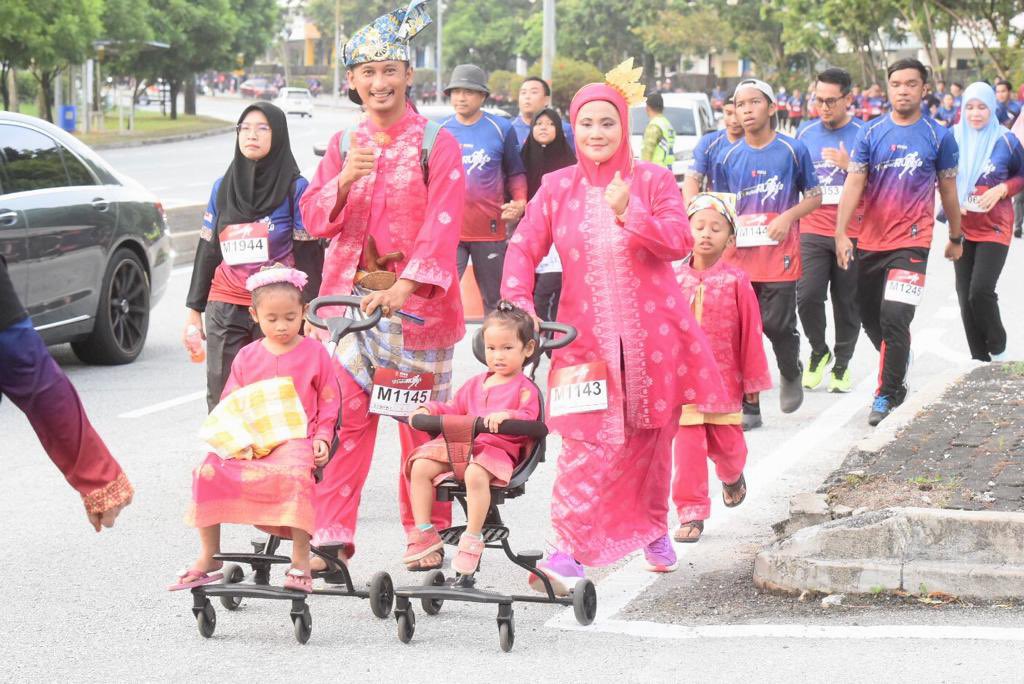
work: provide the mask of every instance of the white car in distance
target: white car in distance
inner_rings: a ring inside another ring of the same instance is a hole
[[[682,183],[685,173],[691,168],[693,161],[693,151],[702,136],[718,128],[709,100],[703,93],[664,93],[663,98],[665,107],[664,112],[676,134],[674,149],[675,162],[672,169],[678,183]],[[640,159],[643,145],[643,135],[649,121],[644,104],[630,108],[630,141],[634,157]]]
[[[313,117],[314,100],[312,95],[308,89],[304,88],[293,88],[287,87],[281,89],[277,97],[272,102],[287,114],[296,114],[306,117]]]

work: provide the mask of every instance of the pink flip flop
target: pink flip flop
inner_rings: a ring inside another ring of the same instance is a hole
[[[200,586],[216,582],[223,579],[223,573],[219,572],[210,573],[204,572],[195,568],[181,570],[178,576],[178,583],[170,585],[168,591],[177,591],[194,588]]]
[[[313,589],[312,584],[312,576],[297,568],[292,567],[287,571],[283,587],[286,589],[300,591],[306,593],[312,593]]]

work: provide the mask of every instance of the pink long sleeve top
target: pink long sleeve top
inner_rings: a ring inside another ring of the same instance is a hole
[[[268,351],[260,339],[241,349],[232,364],[231,371],[222,394],[222,399],[236,389],[256,382],[277,377],[291,377],[308,419],[308,438],[323,440],[330,443],[335,432],[340,408],[341,396],[331,359],[323,345],[310,338],[303,338],[299,344],[284,354],[276,355]]]
[[[399,121],[387,129],[379,129],[366,117],[352,131],[335,133],[308,188],[299,202],[304,226],[311,235],[332,239],[325,258],[321,295],[351,295],[356,272],[363,264],[363,251],[370,236],[374,238],[379,253],[402,252],[405,258],[389,266],[398,276],[420,284],[402,309],[425,319],[424,326],[408,325],[403,327],[404,347],[414,350],[440,349],[452,346],[463,337],[465,330],[456,261],[456,253],[465,198],[465,181],[460,149],[449,132],[440,130],[428,161],[429,175],[425,184],[420,159],[426,119],[410,107]],[[350,148],[372,147],[380,151],[374,172],[353,184],[344,203],[338,203],[338,178],[343,166],[339,142],[342,134],[351,135]]]
[[[707,270],[698,271],[689,264],[679,264],[675,270],[684,295],[707,337],[719,369],[726,392],[718,401],[698,404],[698,409],[703,413],[728,414],[741,411],[743,394],[768,390],[772,384],[762,338],[762,326],[758,301],[747,274],[741,269],[721,259]]]

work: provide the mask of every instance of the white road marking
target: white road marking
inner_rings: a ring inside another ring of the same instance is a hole
[[[575,624],[564,627],[575,631],[597,631],[646,638],[675,639],[749,639],[753,638],[772,639],[890,639],[955,640],[1007,641],[1016,642],[1024,641],[1024,629],[977,626],[973,625],[940,626],[930,625],[880,625],[876,626],[776,624],[696,625],[691,626],[641,621],[608,620],[585,627]]]
[[[192,265],[188,265],[179,267],[173,269],[171,273],[171,277],[174,277],[188,274],[189,275],[192,273],[193,267]]]
[[[206,397],[206,391],[198,391],[193,393],[148,406],[121,414],[117,417],[125,419],[134,419],[200,400]]]

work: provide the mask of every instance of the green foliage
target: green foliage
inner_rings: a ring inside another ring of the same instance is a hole
[[[603,72],[592,64],[565,57],[557,57],[553,65],[552,74],[552,104],[562,111],[567,111],[573,97],[580,88],[590,83],[603,81]],[[541,66],[540,62],[530,71],[531,75],[541,75]]]
[[[489,75],[488,86],[494,99],[502,99],[505,101],[517,101],[519,88],[522,83],[523,77],[513,72],[505,70],[496,70]]]
[[[38,97],[40,88],[38,80],[34,78],[30,72],[26,71],[18,71],[16,74],[16,87],[19,100],[24,103],[33,101]]]

